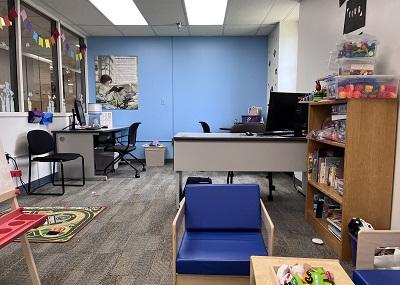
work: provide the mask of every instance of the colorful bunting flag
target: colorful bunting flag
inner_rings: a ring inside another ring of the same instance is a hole
[[[79,54],[79,60],[82,60],[83,58],[83,56],[81,52]]]
[[[23,22],[27,19],[27,14],[24,8],[20,13],[20,16]]]
[[[78,61],[79,61],[79,57],[78,53],[76,54],[75,55],[75,60]]]
[[[68,52],[70,48],[70,47],[68,43],[65,43],[65,48]]]
[[[51,36],[50,41],[53,46],[56,42],[56,41],[54,37],[55,36]]]
[[[32,23],[28,21],[26,25],[26,29],[30,32],[32,32]]]
[[[38,45],[42,47],[43,47],[43,38],[40,36],[39,35],[38,41]]]
[[[58,38],[60,34],[58,30],[56,29],[53,34],[53,35],[55,38],[56,40]]]
[[[33,32],[33,36],[32,36],[35,42],[37,42],[39,37],[37,32]]]
[[[64,42],[66,38],[65,39],[65,35],[63,32],[60,37],[61,37],[62,41],[63,42]]]
[[[45,46],[46,48],[50,48],[50,43],[49,39],[45,39]]]
[[[3,18],[1,16],[0,18],[0,30],[3,30],[3,26],[5,26],[5,23]]]
[[[5,25],[7,28],[11,26],[11,22],[8,16],[4,16],[4,19],[3,17],[5,24]]]
[[[18,16],[18,15],[15,9],[15,7],[14,7],[10,10],[9,14],[10,18],[12,18],[14,21]]]

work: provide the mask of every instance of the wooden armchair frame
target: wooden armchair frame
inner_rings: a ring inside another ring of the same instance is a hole
[[[185,198],[180,202],[180,207],[173,221],[172,226],[172,262],[173,284],[178,285],[249,285],[249,276],[207,275],[181,274],[176,274],[176,261],[177,255],[185,229]],[[267,240],[269,256],[272,256],[274,252],[274,225],[261,199],[260,198],[261,216],[261,231],[263,238]],[[266,231],[266,238],[264,235]]]
[[[365,269],[374,269],[374,260],[375,252],[376,248],[381,247],[387,247],[400,246],[400,230],[375,230],[371,231],[361,231],[358,233],[357,252],[356,270]]]

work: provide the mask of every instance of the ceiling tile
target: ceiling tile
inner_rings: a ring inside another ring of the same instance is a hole
[[[136,25],[135,26],[131,25],[132,26],[115,26],[115,28],[119,30],[124,36],[155,36],[155,34],[150,26]]]
[[[168,26],[152,26],[154,30],[158,36],[189,36],[188,26],[182,26],[180,31],[178,33],[177,26],[175,25],[170,25]]]
[[[224,25],[224,35],[229,36],[252,36],[256,35],[257,32],[260,26],[261,25]]]
[[[257,35],[268,35],[272,32],[276,25],[277,24],[271,24],[267,25],[261,25],[257,33]]]
[[[224,24],[229,25],[239,25],[244,24],[248,25],[255,24],[260,24],[264,21],[265,16],[271,7],[275,0],[230,0],[228,5]]]
[[[91,25],[92,26],[84,25],[80,25],[79,27],[85,31],[90,36],[122,36],[122,33],[117,30],[114,26],[109,26]]]
[[[198,25],[194,26],[191,26],[189,27],[190,31],[190,35],[195,36],[222,36],[223,30],[223,26],[221,25]]]
[[[187,23],[185,15],[185,11],[182,5],[182,0],[134,0],[134,1],[144,17],[147,21],[149,25],[165,25],[174,24],[180,21],[183,25],[187,25]]]
[[[290,14],[285,18],[285,21],[297,21],[299,20],[300,4],[299,2],[292,10]]]
[[[58,13],[62,15],[66,18],[71,22],[77,25],[110,25],[111,23],[102,13],[87,0],[84,1],[80,0],[43,0],[39,1],[36,1],[54,10]]]
[[[264,24],[271,24],[279,22],[283,20],[289,15],[290,15],[293,10],[298,5],[298,1],[294,0],[277,0],[274,4],[272,8],[266,17],[263,23]]]

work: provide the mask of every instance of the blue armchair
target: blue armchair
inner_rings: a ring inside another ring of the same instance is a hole
[[[207,184],[187,185],[185,198],[181,203],[180,208],[173,222],[173,272],[174,284],[249,284],[250,262],[250,256],[264,256],[273,254],[274,226],[260,198],[260,192],[258,184]],[[264,247],[267,240],[268,248]]]
[[[357,254],[356,269],[353,273],[353,282],[357,285],[366,285],[399,284],[400,280],[400,270],[380,269],[375,269],[376,266],[383,261],[375,258],[375,250],[379,247],[391,247],[400,245],[400,230],[374,230],[372,231],[360,231],[358,235]],[[388,266],[400,266],[400,265],[393,262],[388,261],[384,263],[395,263]]]

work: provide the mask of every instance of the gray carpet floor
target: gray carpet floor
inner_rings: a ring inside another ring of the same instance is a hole
[[[168,164],[163,167],[152,167],[141,173],[141,178],[135,180],[133,171],[124,164],[106,181],[88,181],[85,187],[67,187],[66,194],[60,197],[48,196],[23,196],[19,200],[21,206],[107,206],[106,210],[97,217],[69,242],[60,244],[53,243],[31,244],[32,249],[43,285],[64,285],[119,284],[123,285],[136,284],[145,285],[172,284],[171,263],[171,224],[176,213],[175,206],[175,192],[177,188],[177,176],[173,171],[172,164]],[[274,174],[274,182],[276,189],[273,202],[265,202],[276,228],[275,254],[279,256],[288,256],[326,258],[336,258],[335,254],[327,247],[313,244],[310,239],[316,235],[311,226],[306,223],[304,217],[304,197],[294,189],[292,179],[285,174]],[[18,243],[13,243],[0,250],[0,285],[20,285],[31,284],[27,267]],[[263,201],[267,200],[267,181],[264,174],[235,173],[234,183],[257,183],[261,186]],[[202,172],[196,175],[212,177],[214,183],[226,183],[226,173]],[[348,262],[342,264],[349,273],[352,268]],[[55,190],[48,185],[44,190]],[[185,178],[193,173],[186,173]]]

